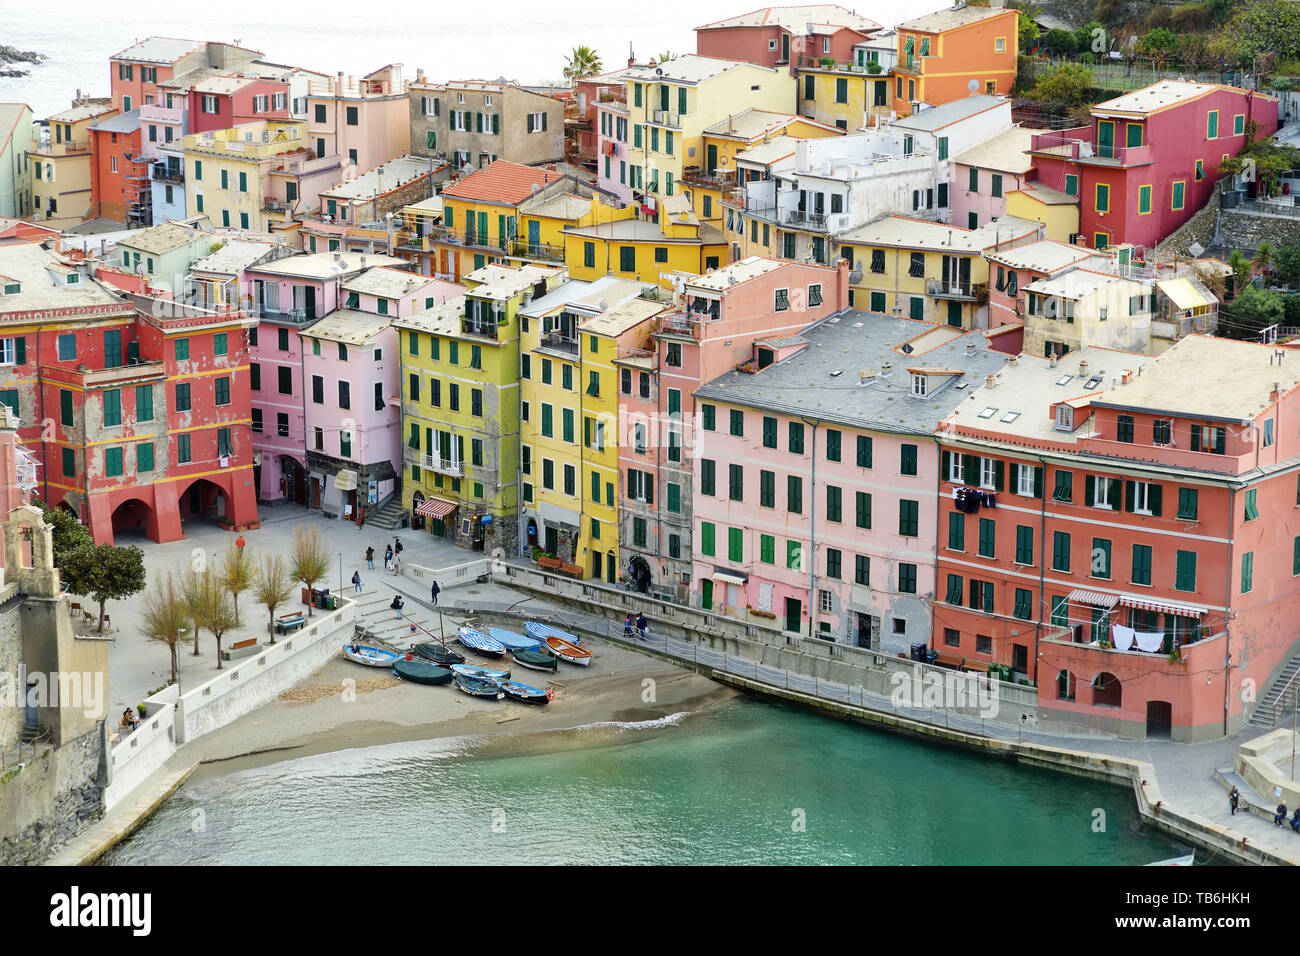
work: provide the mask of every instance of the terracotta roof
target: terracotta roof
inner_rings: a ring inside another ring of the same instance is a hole
[[[478,170],[444,190],[443,196],[447,198],[515,205],[532,195],[534,186],[540,188],[564,178],[561,174],[518,164],[505,160],[497,160],[484,169]]]

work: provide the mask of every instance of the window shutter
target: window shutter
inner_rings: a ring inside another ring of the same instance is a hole
[[[1095,477],[1090,474],[1085,477],[1085,499],[1084,504],[1090,506],[1094,504],[1095,496]]]
[[[968,454],[963,456],[963,473],[964,483],[968,485],[978,485],[979,479],[980,458],[975,455]]]
[[[653,486],[654,480],[653,475],[646,473],[644,480],[645,502],[651,505],[654,503],[653,494]]]
[[[1010,466],[1010,475],[1011,487],[1015,493],[1019,493],[1020,483],[1020,470],[1021,466],[1017,463],[1012,462]]]
[[[476,120],[476,133],[483,133],[483,112],[475,112]]]
[[[941,454],[941,480],[948,480],[951,473],[951,452],[945,450]]]
[[[26,360],[26,350],[25,337],[21,336],[15,338],[15,358],[16,364],[20,366],[25,364]]]
[[[1152,484],[1149,488],[1148,497],[1149,508],[1154,516],[1161,516],[1162,494],[1162,490],[1161,486]]]
[[[1034,467],[1033,490],[1033,496],[1040,499],[1043,497],[1044,489],[1044,468],[1040,466]]]
[[[493,113],[491,116],[491,130],[492,134],[497,135],[499,134],[499,129],[500,113]]]
[[[526,123],[527,132],[530,133],[534,132],[534,114],[530,113],[527,116],[527,125]]]
[[[1135,508],[1135,482],[1126,480],[1124,483],[1124,494],[1125,496],[1124,507],[1127,512],[1134,512]]]
[[[994,468],[995,490],[1001,492],[1004,488],[1004,462],[1000,461],[995,461]]]
[[[541,115],[541,131],[547,131],[547,115],[544,111]]]

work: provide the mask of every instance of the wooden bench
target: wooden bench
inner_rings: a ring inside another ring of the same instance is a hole
[[[300,613],[297,613],[289,615],[281,616],[276,619],[275,629],[277,633],[287,633],[302,627],[306,625],[306,618]]]
[[[943,653],[936,653],[933,663],[937,665],[954,669],[960,669],[964,663],[964,659],[960,656],[951,655]]]
[[[575,578],[580,579],[584,576],[582,567],[576,564],[562,563],[559,569],[559,573]]]
[[[259,641],[255,638],[250,638],[245,640],[233,643],[230,647],[231,650],[237,650],[251,646],[256,646]]]
[[[565,563],[559,558],[543,556],[538,559],[538,564],[542,569],[549,570],[560,570]]]

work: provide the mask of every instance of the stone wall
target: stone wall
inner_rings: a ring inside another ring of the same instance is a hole
[[[1152,256],[1155,262],[1166,262],[1178,257],[1186,258],[1192,256],[1189,247],[1194,243],[1199,243],[1203,249],[1207,249],[1213,244],[1219,221],[1220,200],[1217,187],[1209,201],[1186,222],[1157,245]]]
[[[1267,241],[1273,244],[1275,250],[1283,245],[1300,242],[1300,218],[1260,215],[1239,210],[1225,209],[1220,216],[1219,242],[1226,247],[1253,251],[1262,242]]]
[[[20,674],[22,655],[22,642],[18,606],[14,604],[0,611],[0,753],[7,753],[13,750],[20,741],[24,718],[25,689]],[[8,585],[0,590],[0,603],[17,592],[17,585]]]
[[[105,773],[103,766],[106,732],[103,723],[59,748],[47,750],[23,767],[0,777],[0,866],[27,865],[41,862],[57,847],[69,841],[102,816]]]

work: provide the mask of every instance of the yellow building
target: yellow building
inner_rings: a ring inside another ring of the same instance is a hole
[[[268,199],[273,194],[268,179],[275,167],[291,157],[306,158],[308,150],[305,121],[261,121],[225,129],[186,135],[182,140],[186,177],[186,211],[188,216],[207,215],[214,225],[266,232],[281,230],[295,225],[284,203]]]
[[[107,119],[117,114],[117,108],[101,103],[89,103],[49,116],[46,122],[49,133],[49,143],[33,141],[28,152],[32,166],[33,206],[36,220],[54,229],[67,229],[80,223],[91,214],[91,168],[92,160],[89,127],[99,120]]]
[[[1007,215],[1030,221],[1040,221],[1046,225],[1046,238],[1062,242],[1071,243],[1079,232],[1080,217],[1078,196],[1065,193],[1038,183],[1025,183],[1022,188],[1008,193],[1006,201]]]
[[[821,138],[842,135],[842,131],[834,127],[792,114],[760,109],[747,109],[707,127],[703,135],[703,164],[685,166],[680,191],[687,197],[697,218],[721,227],[723,216],[722,204],[726,191],[738,185],[737,155],[780,137],[805,138]]]
[[[801,114],[823,124],[843,130],[859,130],[868,125],[871,113],[888,114],[890,110],[889,79],[885,74],[873,75],[854,64],[843,64],[831,67],[802,67],[798,69],[798,109]]]
[[[523,542],[582,568],[584,576],[615,582],[621,565],[619,546],[619,378],[614,360],[651,347],[652,317],[665,309],[664,303],[641,297],[645,284],[607,276],[590,281],[571,280],[523,310],[521,329],[521,400],[520,451],[523,479]]]
[[[795,111],[795,79],[786,70],[689,54],[667,60],[655,67],[635,67],[626,71],[626,94],[632,134],[628,157],[634,199],[675,195],[688,166],[702,173],[709,168],[704,133],[710,127],[750,108],[789,114]]]
[[[1042,225],[1008,216],[974,230],[902,216],[885,216],[838,236],[842,256],[853,262],[860,279],[852,285],[857,308],[968,329],[987,325],[987,301],[988,263],[983,253],[1041,239]]]
[[[403,506],[411,513],[412,525],[475,550],[517,552],[520,493],[519,429],[520,423],[520,309],[535,296],[539,298],[565,278],[564,269],[526,266],[519,269],[490,264],[466,276],[467,294],[393,323],[401,338],[403,465]]]
[[[679,194],[661,199],[659,223],[638,219],[628,219],[596,225],[570,227],[563,230],[565,242],[565,260],[572,278],[591,280],[605,275],[657,284],[670,288],[674,274],[697,275],[717,268],[726,261],[726,241],[720,229],[698,219],[685,196]]]

